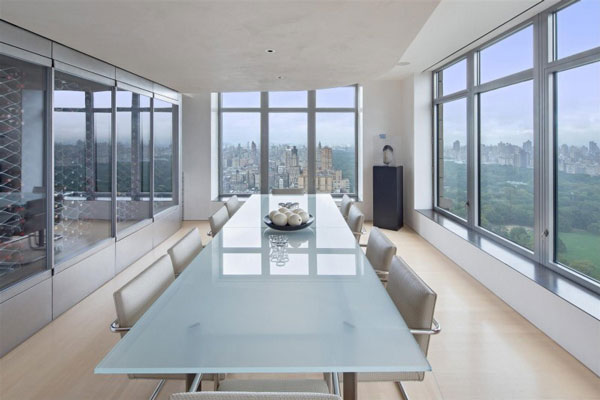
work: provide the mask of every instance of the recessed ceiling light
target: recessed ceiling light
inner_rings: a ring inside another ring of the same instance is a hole
[[[410,62],[408,62],[400,61],[395,64],[398,66],[405,66],[410,65]]]
[[[268,53],[274,53],[277,52],[273,49],[266,49],[265,52]]]

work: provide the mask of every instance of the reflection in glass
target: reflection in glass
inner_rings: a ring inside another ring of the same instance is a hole
[[[272,259],[270,261],[270,275],[309,275],[309,258],[308,254],[288,254],[287,262],[283,263],[278,263]]]
[[[438,119],[438,175],[438,193],[437,206],[465,219],[467,219],[467,114],[466,99],[465,98],[441,104],[437,106]]]
[[[308,185],[307,154],[307,113],[269,113],[269,190],[276,188],[298,188],[307,190]]]
[[[307,91],[284,91],[282,92],[269,92],[269,107],[280,108],[287,108],[307,107]]]
[[[358,256],[354,254],[317,254],[317,275],[343,275],[345,276],[358,275],[358,267],[357,260]]]
[[[220,162],[221,178],[220,194],[247,194],[260,193],[260,113],[256,112],[252,113],[223,112],[221,118],[221,158]]]
[[[555,152],[556,212],[555,260],[595,280],[600,281],[600,116],[600,61],[592,64],[556,73],[556,147]]]
[[[59,263],[89,248],[101,240],[111,236],[111,110],[112,99],[110,87],[57,71],[55,75],[54,90],[54,147],[55,233],[55,261]]]
[[[151,216],[149,183],[150,169],[150,120],[151,116],[150,97],[119,89],[116,94],[117,120],[117,232],[122,231],[140,221],[147,219]]]
[[[349,86],[343,87],[316,90],[316,107],[321,108],[329,107],[330,108],[350,108],[355,107],[356,101],[356,88],[353,86]]]
[[[515,73],[528,69],[533,68],[533,26],[530,25],[503,39],[482,50],[481,50],[479,59],[480,67],[480,83],[484,83]]]
[[[356,183],[355,174],[356,168],[355,129],[355,112],[317,112],[316,117],[316,170],[315,185],[317,193],[356,193]]]
[[[45,125],[46,81],[45,68],[0,55],[0,253],[0,290],[46,268],[46,201],[44,144],[46,131]]]
[[[580,0],[567,7],[562,9],[556,13],[557,51],[557,58],[562,58],[587,50],[600,46],[600,1],[596,0]]]
[[[174,183],[173,176],[175,168],[174,163],[175,162],[173,140],[175,134],[174,121],[177,115],[177,106],[167,102],[158,99],[154,99],[154,133],[153,137],[154,153],[154,214],[158,213],[176,204],[174,189]]]
[[[221,107],[226,108],[256,108],[260,107],[260,92],[230,92],[221,94]]]
[[[442,83],[439,88],[440,96],[451,94],[456,92],[461,91],[466,89],[467,71],[467,63],[466,59],[464,59],[446,68],[441,71],[442,77]]]
[[[222,256],[222,265],[221,267],[223,275],[261,275],[262,271],[262,259],[261,254],[251,253],[224,253]]]
[[[480,146],[479,150],[480,202],[480,225],[485,228],[532,251],[534,243],[534,228],[533,141],[533,81],[527,81],[481,94],[480,99]]]

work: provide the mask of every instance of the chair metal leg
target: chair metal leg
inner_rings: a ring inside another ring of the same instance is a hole
[[[149,398],[149,400],[155,400],[162,389],[166,381],[165,379],[161,379],[154,390],[152,394]]]
[[[408,395],[403,387],[401,382],[396,382],[401,396],[402,400],[410,400]]]

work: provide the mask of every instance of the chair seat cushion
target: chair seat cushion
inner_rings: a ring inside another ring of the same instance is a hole
[[[329,389],[325,381],[321,379],[291,379],[287,380],[281,379],[226,379],[220,383],[218,391],[229,392],[295,392],[318,393],[329,393]]]

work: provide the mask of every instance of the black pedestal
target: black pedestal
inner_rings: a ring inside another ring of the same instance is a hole
[[[403,167],[373,166],[373,222],[374,226],[386,229],[397,230],[403,226]]]

